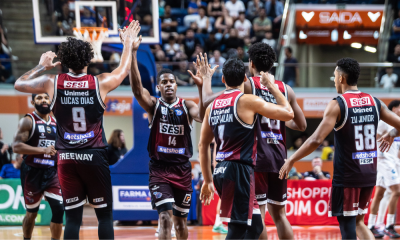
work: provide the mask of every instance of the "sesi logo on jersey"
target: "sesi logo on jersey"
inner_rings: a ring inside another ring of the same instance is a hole
[[[350,102],[352,107],[361,107],[367,105],[371,105],[371,101],[369,97],[364,97],[362,98],[350,98]]]
[[[44,148],[48,148],[46,147],[53,145],[51,146],[55,146],[55,141],[53,140],[40,139],[38,143],[38,147]]]
[[[64,88],[83,88],[88,89],[89,87],[89,85],[88,81],[64,81]]]
[[[175,125],[163,123],[160,123],[160,133],[164,134],[177,135],[184,135],[184,125]]]
[[[231,103],[232,97],[225,99],[216,99],[215,102],[216,100],[215,104],[215,108],[221,108],[231,105]]]

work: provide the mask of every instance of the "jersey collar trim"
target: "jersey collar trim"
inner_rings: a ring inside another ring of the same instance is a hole
[[[230,90],[226,90],[225,89],[224,94],[227,94],[232,93],[237,91],[241,92],[240,89],[228,89]]]
[[[37,114],[35,113],[37,112],[33,112],[35,116],[39,118],[41,120],[47,124],[45,125],[49,125],[51,122],[51,117],[49,114],[49,119],[50,120],[46,121],[43,119]]]
[[[69,72],[67,74],[72,77],[77,78],[84,77],[82,76],[88,75],[86,73],[82,73],[77,75],[73,73]]]
[[[162,101],[162,98],[159,98],[159,99],[162,103],[168,107],[172,107],[178,103],[179,102],[179,98],[177,97],[175,101],[171,104],[166,103],[163,99]]]
[[[361,93],[361,91],[357,90],[349,90],[344,93],[344,94],[348,93],[357,94]]]

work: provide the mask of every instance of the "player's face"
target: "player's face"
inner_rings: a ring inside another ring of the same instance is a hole
[[[400,116],[400,106],[396,107],[393,107],[392,110],[396,115]]]
[[[157,87],[160,92],[162,97],[166,100],[167,99],[174,99],[176,98],[176,94],[177,86],[175,78],[173,74],[169,73],[164,73],[166,74],[162,74],[160,77],[159,83]]]
[[[42,114],[46,114],[50,113],[50,103],[51,103],[48,95],[44,93],[43,94],[39,94],[35,96],[33,104],[34,104],[35,108],[38,112]]]
[[[335,78],[334,80],[336,89],[339,94],[343,93],[342,92],[341,87],[341,83],[340,81],[342,77],[340,73],[337,68],[337,66],[334,72],[334,76]]]

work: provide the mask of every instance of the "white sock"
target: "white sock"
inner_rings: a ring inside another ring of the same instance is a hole
[[[171,233],[175,233],[174,223],[173,223],[171,231]]]
[[[160,228],[160,219],[158,219],[158,223],[157,232],[159,232]]]
[[[214,226],[219,226],[221,224],[220,215],[221,214],[216,214],[216,217]]]
[[[376,225],[377,226],[384,223],[384,220],[388,206],[389,201],[391,194],[392,193],[387,190],[386,189],[384,196],[381,201],[379,207],[378,215]]]
[[[371,229],[374,225],[375,227],[375,223],[376,221],[377,215],[373,214],[371,214],[369,215],[368,224],[368,228]]]
[[[395,214],[387,214],[386,227],[388,227],[392,225],[394,225],[395,218]]]

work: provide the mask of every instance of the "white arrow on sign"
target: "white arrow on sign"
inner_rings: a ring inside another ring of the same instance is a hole
[[[310,12],[308,13],[303,11],[302,14],[303,18],[308,22],[313,18],[314,14],[314,12]]]
[[[376,21],[379,17],[381,14],[380,12],[372,13],[373,12],[368,12],[368,15],[372,22],[376,22]]]

